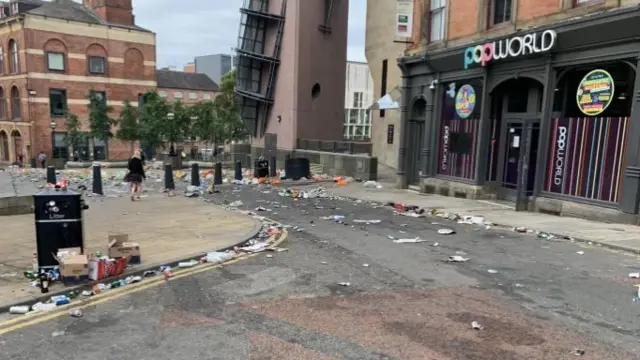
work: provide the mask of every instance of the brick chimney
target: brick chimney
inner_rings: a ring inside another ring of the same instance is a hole
[[[132,0],[83,0],[83,5],[94,12],[99,17],[107,22],[114,24],[127,25],[129,26],[134,25],[134,19],[132,5]]]

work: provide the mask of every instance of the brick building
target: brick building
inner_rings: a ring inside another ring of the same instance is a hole
[[[170,70],[158,70],[156,74],[158,94],[170,102],[179,100],[186,104],[194,104],[200,101],[211,101],[215,99],[216,92],[218,91],[218,85],[210,77],[205,74],[201,73],[186,72]]]
[[[406,1],[392,25],[405,32],[409,50],[397,61],[402,73],[402,100],[399,137],[398,179],[401,186],[416,185],[423,191],[473,198],[495,198],[512,201],[518,210],[537,210],[555,213],[582,214],[638,223],[640,199],[640,107],[631,105],[640,103],[640,76],[635,76],[639,66],[640,7],[637,0],[482,0],[469,2],[464,0],[428,1]]]
[[[113,117],[117,116],[125,99],[137,105],[139,95],[156,86],[156,41],[154,32],[135,26],[131,0],[84,0],[82,4],[69,0],[54,0],[50,2],[35,0],[19,0],[1,3],[0,11],[0,162],[15,161],[21,153],[27,159],[43,151],[51,158],[52,152],[52,123],[56,124],[53,144],[55,156],[68,157],[65,141],[66,122],[64,115],[67,110],[78,115],[88,129],[88,95],[92,89],[106,97],[107,104],[114,107]],[[109,159],[121,159],[129,156],[129,146],[113,139],[108,146]],[[96,141],[90,152],[98,158],[104,157],[106,144]]]

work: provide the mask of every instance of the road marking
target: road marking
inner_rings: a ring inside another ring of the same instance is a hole
[[[142,282],[128,285],[124,287],[95,295],[79,302],[61,306],[52,311],[44,313],[35,312],[27,314],[18,318],[0,322],[0,336],[21,329],[57,318],[68,314],[70,310],[82,309],[116,299],[121,298],[127,295],[159,285],[166,281],[162,275],[146,280]],[[182,270],[175,273],[170,282],[184,277],[198,274],[224,266],[227,266],[259,255],[262,253],[253,253],[240,256],[226,262],[214,265],[205,264]],[[277,246],[286,240],[288,233],[284,228],[278,239],[273,242],[270,247]]]

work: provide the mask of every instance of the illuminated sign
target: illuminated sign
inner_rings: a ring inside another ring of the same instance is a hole
[[[467,48],[464,53],[464,68],[467,69],[474,64],[480,64],[485,67],[490,61],[546,52],[553,48],[556,43],[557,35],[554,30],[547,30],[541,33],[533,33],[495,41]]]

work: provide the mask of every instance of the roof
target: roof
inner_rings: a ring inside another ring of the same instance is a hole
[[[136,30],[140,31],[151,32],[151,31],[135,25],[131,26],[107,22],[99,17],[90,9],[86,8],[83,4],[70,0],[53,0],[49,1],[35,0],[18,0],[19,2],[31,5],[35,5],[38,7],[25,11],[25,13],[40,16],[44,16],[54,18],[93,24],[106,25]]]
[[[182,89],[189,90],[214,91],[218,91],[218,86],[208,75],[200,73],[194,73],[170,70],[157,70],[156,75],[157,87],[161,88]]]

